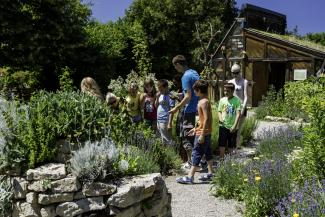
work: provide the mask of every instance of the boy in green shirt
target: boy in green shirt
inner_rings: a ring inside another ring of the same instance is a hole
[[[224,85],[224,91],[225,97],[221,98],[219,102],[218,108],[219,126],[219,150],[220,156],[223,160],[225,153],[225,148],[228,144],[228,150],[230,154],[232,153],[234,148],[236,147],[237,127],[239,120],[241,108],[241,103],[240,99],[234,96],[233,94],[235,87],[233,83],[229,83]]]

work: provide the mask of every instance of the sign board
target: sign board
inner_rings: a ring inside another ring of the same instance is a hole
[[[305,80],[307,77],[307,69],[294,69],[294,80]]]

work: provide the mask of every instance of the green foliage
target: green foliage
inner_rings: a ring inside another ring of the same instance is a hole
[[[322,32],[318,33],[309,33],[304,37],[307,39],[314,42],[322,45],[325,46],[325,32]]]
[[[0,78],[2,85],[1,91],[3,96],[10,99],[12,98],[11,94],[14,94],[14,97],[18,99],[28,99],[33,92],[39,87],[39,73],[38,71],[18,70],[16,71],[11,68],[7,67],[6,68],[2,68],[1,73],[2,71],[2,75]]]
[[[78,0],[60,0],[56,1],[46,0],[34,0],[28,1],[12,0],[3,0],[0,9],[1,13],[0,20],[2,24],[0,31],[1,44],[0,49],[0,58],[3,64],[14,68],[15,71],[33,71],[37,68],[40,76],[38,80],[41,88],[45,87],[51,89],[56,88],[58,84],[58,74],[60,72],[55,70],[73,63],[77,63],[83,58],[79,58],[83,55],[80,51],[84,46],[86,38],[84,27],[87,23],[90,15],[90,9]]]
[[[65,91],[72,91],[74,89],[73,86],[73,81],[71,77],[72,73],[70,69],[68,68],[70,67],[64,67],[62,70],[62,72],[60,76],[59,75],[60,90]]]
[[[242,146],[243,145],[247,145],[251,140],[252,139],[254,130],[257,128],[258,123],[255,117],[247,117],[249,118],[245,118],[241,131],[241,135],[240,137]]]
[[[80,180],[84,183],[91,183],[96,180],[102,180],[109,176],[116,176],[117,173],[119,173],[116,163],[118,161],[119,155],[118,149],[117,149],[112,141],[104,137],[101,141],[97,142],[93,142],[88,141],[78,150],[74,152],[72,157],[70,161],[70,169],[72,173]]]
[[[282,90],[281,90],[278,92],[276,92],[274,87],[272,85],[265,96],[263,96],[262,101],[262,103],[255,109],[257,119],[262,119],[267,116],[275,116],[279,117],[284,116],[284,100],[282,94]]]
[[[184,54],[188,59],[190,63],[194,63],[195,66],[199,66],[198,55],[201,51],[200,44],[196,38],[195,27],[196,21],[201,25],[203,41],[210,38],[210,27],[209,23],[211,23],[214,29],[223,31],[230,26],[235,15],[234,1],[193,0],[187,1],[178,0],[174,1],[162,0],[135,0],[132,4],[126,14],[125,20],[129,23],[137,22],[141,24],[148,40],[149,49],[152,56],[152,71],[156,73],[161,77],[168,77],[172,72],[173,68],[171,62],[173,56],[180,53]],[[220,33],[216,40],[223,38]],[[214,50],[219,43],[215,43]],[[162,50],[164,51],[162,55]]]
[[[221,196],[227,199],[231,198],[235,198],[239,200],[243,200],[243,193],[245,182],[244,165],[241,164],[237,161],[229,156],[227,156],[224,161],[220,163],[214,175],[214,177],[212,183],[214,185],[213,190],[215,196]]]
[[[0,176],[0,216],[3,217],[11,216],[13,199],[13,188],[10,182],[10,178],[5,176]]]
[[[91,96],[77,92],[66,92],[50,93],[42,91],[33,96],[28,104],[17,107],[14,111],[15,123],[12,120],[11,113],[5,111],[4,114],[9,130],[3,132],[5,136],[7,143],[12,143],[18,150],[16,151],[12,146],[5,146],[14,153],[22,153],[23,159],[28,160],[28,165],[32,168],[36,164],[52,160],[55,156],[57,152],[56,141],[61,138],[68,138],[73,145],[90,139],[95,140],[99,140],[105,136],[108,132],[110,112],[108,107]]]

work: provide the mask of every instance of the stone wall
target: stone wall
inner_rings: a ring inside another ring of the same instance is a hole
[[[90,184],[82,184],[78,182],[77,178],[67,173],[66,169],[64,164],[48,164],[41,167],[27,171],[26,177],[12,177],[12,183],[14,187],[14,193],[15,201],[12,217],[55,217],[57,216],[70,217],[76,216],[81,217],[87,216],[96,217],[114,216],[119,217],[166,217],[171,216],[171,195],[167,190],[165,183],[161,175],[158,173],[137,176],[120,180],[119,185],[108,183],[97,182]]]

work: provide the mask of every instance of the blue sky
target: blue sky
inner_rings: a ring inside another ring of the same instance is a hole
[[[285,14],[287,17],[287,21],[288,29],[291,30],[297,25],[300,34],[305,34],[311,32],[325,32],[325,15],[324,11],[325,7],[325,0],[237,0],[237,7],[241,8],[242,3],[249,3]],[[125,13],[125,10],[129,7],[133,0],[92,0],[93,4],[94,4],[92,8],[93,13],[93,17],[97,19],[102,22],[106,22],[110,20],[114,21],[118,19],[118,17],[123,17]]]

